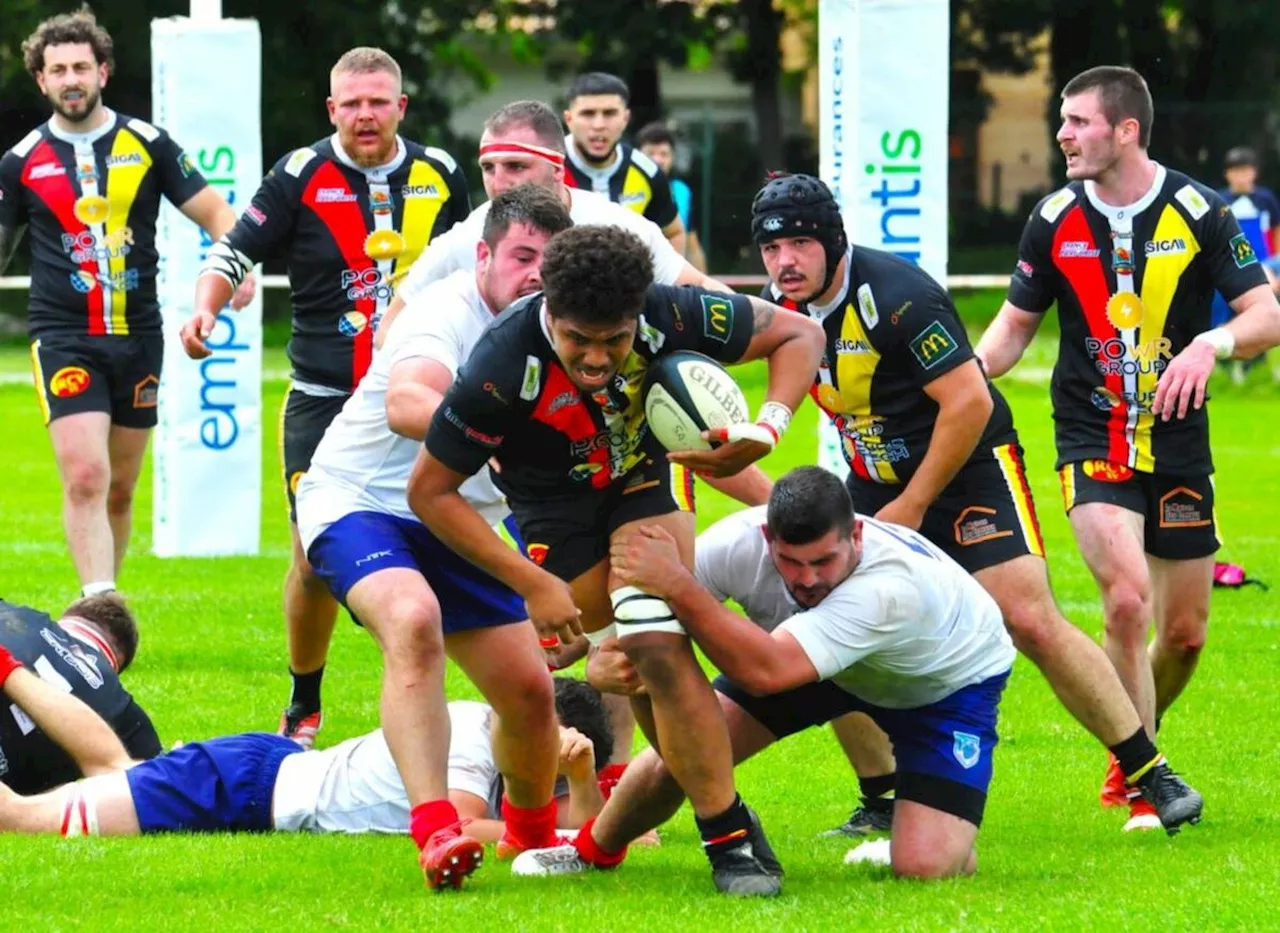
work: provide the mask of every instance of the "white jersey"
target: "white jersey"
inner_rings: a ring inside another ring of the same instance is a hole
[[[401,778],[381,729],[327,749],[301,752],[283,759],[273,793],[273,823],[275,830],[326,833],[407,833],[409,829],[409,805]],[[489,802],[487,818],[499,820],[500,776],[492,754],[491,707],[479,702],[457,701],[448,704],[451,731],[447,784],[449,790],[465,791]]]
[[[803,611],[793,600],[772,561],[764,535],[766,505],[731,514],[698,537],[695,548],[697,580],[719,599],[736,601],[751,620],[767,630],[782,629],[795,638],[821,676],[870,704],[893,709],[910,709],[935,703],[960,689],[1008,671],[1016,655],[995,600],[965,570],[914,531],[863,518],[863,555],[855,571],[813,609]]]
[[[412,468],[423,442],[394,433],[387,424],[386,393],[393,368],[402,361],[418,358],[431,358],[455,374],[494,316],[479,294],[474,271],[460,271],[431,286],[392,322],[383,347],[376,352],[365,377],[326,431],[297,490],[298,528],[305,549],[330,525],[352,512],[371,511],[417,520],[406,501],[406,490]],[[486,469],[464,481],[459,491],[492,525],[501,522],[508,513],[504,497],[495,487]]]
[[[649,248],[653,258],[655,281],[660,284],[673,284],[686,267],[685,260],[675,250],[657,225],[631,210],[595,192],[569,188],[570,214],[575,225],[611,225],[626,229],[638,235]],[[484,224],[491,202],[486,202],[475,209],[468,217],[445,233],[433,239],[397,287],[397,294],[407,303],[414,302],[426,287],[460,269],[474,269],[476,262],[476,245],[482,238]]]

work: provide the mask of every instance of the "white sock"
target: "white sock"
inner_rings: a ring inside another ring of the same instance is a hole
[[[82,597],[89,597],[115,591],[116,586],[114,581],[108,580],[88,583],[83,585],[82,590]]]

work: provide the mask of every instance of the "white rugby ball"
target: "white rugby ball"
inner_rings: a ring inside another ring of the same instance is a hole
[[[710,357],[691,351],[677,351],[658,358],[649,365],[644,391],[645,414],[650,429],[658,441],[670,451],[687,450],[708,450],[717,445],[700,438],[701,431],[749,421],[747,402],[741,389],[724,367]]]

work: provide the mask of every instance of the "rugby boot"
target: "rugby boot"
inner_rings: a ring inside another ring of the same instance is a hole
[[[891,831],[894,801],[892,798],[876,798],[870,799],[862,797],[859,805],[852,813],[846,822],[832,829],[821,833],[821,837],[841,837],[864,838]]]
[[[1116,808],[1129,806],[1134,798],[1140,796],[1136,788],[1126,784],[1123,773],[1115,756],[1109,753],[1107,772],[1099,796],[1102,808]]]
[[[461,824],[454,824],[436,831],[428,839],[420,854],[419,861],[423,871],[425,883],[432,889],[461,888],[465,878],[479,868],[483,860],[483,847],[478,841],[461,833]]]
[[[1203,806],[1203,797],[1185,782],[1168,764],[1161,760],[1135,782],[1144,798],[1155,808],[1161,824],[1169,835],[1177,833],[1183,824],[1200,822]]]
[[[1139,795],[1128,804],[1129,812],[1129,817],[1123,828],[1123,832],[1128,832],[1160,829],[1162,825],[1157,811],[1146,799]]]
[[[720,848],[706,851],[712,867],[713,882],[719,892],[736,897],[778,896],[781,892],[781,877],[768,871],[757,854],[749,834],[742,842],[729,848]]]
[[[323,715],[320,710],[310,711],[292,704],[282,714],[276,734],[291,739],[308,751],[314,748],[317,734],[322,725]]]
[[[784,875],[784,870],[780,863],[765,834],[757,813],[752,808],[747,807],[750,818],[750,824],[747,838],[752,845],[758,860],[768,874],[780,878]]]

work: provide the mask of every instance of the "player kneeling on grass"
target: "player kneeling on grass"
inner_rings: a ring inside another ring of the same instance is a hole
[[[0,646],[0,688],[88,777],[33,796],[21,796],[0,782],[0,831],[71,836],[107,836],[165,832],[222,832],[409,833],[411,808],[392,755],[381,729],[321,751],[304,750],[294,740],[263,733],[240,734],[184,745],[163,756],[140,762],[133,759],[103,718],[86,704],[40,679]],[[614,742],[599,691],[579,681],[557,677],[554,693],[559,726],[559,775],[555,791],[560,826],[571,831],[598,813],[605,802],[595,773],[607,763]],[[503,789],[493,743],[494,710],[481,703],[462,701],[448,704],[453,731],[448,751],[449,800],[469,819],[468,833],[479,841],[493,843],[502,838],[501,804]]]
[[[778,481],[767,504],[721,520],[697,539],[696,577],[684,567],[673,539],[658,527],[646,526],[613,545],[611,562],[622,580],[664,600],[722,674],[714,683],[729,728],[735,764],[790,735],[854,711],[867,714],[889,735],[899,765],[890,847],[892,868],[898,875],[928,878],[970,873],[976,869],[975,843],[991,778],[998,704],[1016,654],[995,601],[967,572],[919,534],[900,526],[857,517],[841,480],[819,467],[798,467]],[[657,754],[648,749],[631,764],[600,816],[588,828],[596,848],[617,853],[633,838],[671,818],[684,800],[682,790]],[[547,875],[587,869],[582,844],[521,854],[512,866],[517,874]],[[720,603],[728,598],[743,606],[750,622]]]

